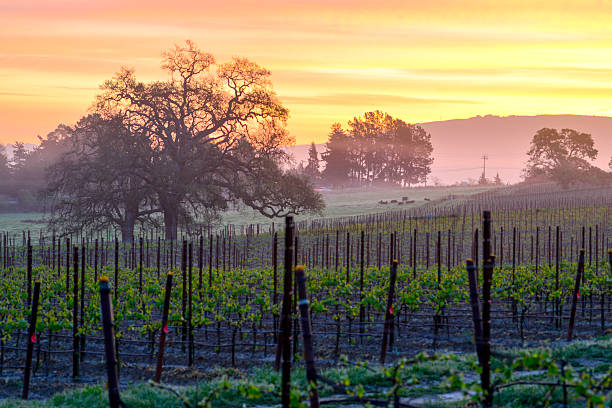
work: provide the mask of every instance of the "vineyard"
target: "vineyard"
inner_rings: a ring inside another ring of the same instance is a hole
[[[3,235],[0,262],[0,377],[4,382],[0,398],[18,398],[22,392],[25,368],[30,397],[41,398],[75,385],[105,382],[109,343],[102,330],[101,293],[107,290],[112,308],[113,350],[118,363],[119,387],[155,380],[148,386],[164,391],[187,406],[214,405],[233,385],[224,383],[200,396],[185,396],[174,385],[194,384],[216,370],[249,370],[255,367],[282,368],[283,377],[306,362],[306,377],[290,384],[279,377],[276,389],[241,384],[233,391],[255,404],[314,404],[317,381],[322,404],[358,403],[385,406],[419,406],[410,391],[427,376],[425,367],[456,367],[438,372],[440,392],[464,391],[466,399],[480,400],[485,407],[501,401],[493,399],[512,387],[542,387],[539,405],[553,404],[603,406],[610,403],[612,382],[611,347],[605,337],[594,364],[581,367],[538,347],[569,345],[569,341],[601,338],[610,332],[612,312],[612,190],[599,188],[560,192],[552,188],[523,187],[485,192],[465,199],[433,202],[422,207],[360,216],[237,227],[184,232],[182,240],[168,242],[156,230],[144,230],[133,245],[118,242],[110,232],[62,236],[52,233]],[[375,371],[377,392],[350,375]],[[319,370],[346,367],[345,375],[317,376],[314,362]],[[34,303],[38,305],[35,327],[29,327]],[[477,359],[464,357],[476,351]]]

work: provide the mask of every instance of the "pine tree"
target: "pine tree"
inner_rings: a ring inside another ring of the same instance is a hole
[[[13,156],[12,160],[11,169],[14,173],[20,171],[24,167],[29,154],[23,142],[16,142],[13,146]]]
[[[6,150],[5,146],[1,145],[0,146],[0,179],[5,180],[10,174],[10,164],[6,155]]]
[[[499,185],[503,184],[502,183],[502,181],[499,175],[499,173],[497,173],[494,179],[494,184]]]
[[[311,142],[311,145],[308,151],[308,159],[307,164],[305,168],[305,172],[306,176],[312,180],[316,180],[320,177],[319,164],[319,156],[314,142]]]
[[[483,172],[480,177],[478,181],[478,184],[481,185],[485,185],[489,184],[489,182],[487,178],[485,177],[485,173]]]
[[[349,157],[349,153],[350,139],[338,122],[332,125],[328,141],[326,144],[326,150],[322,155],[322,159],[326,162],[326,166],[323,172],[323,178],[332,185],[339,186],[345,184],[349,181],[349,173],[351,169],[351,163]]]

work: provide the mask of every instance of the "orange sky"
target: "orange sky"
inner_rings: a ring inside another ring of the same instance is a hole
[[[134,67],[141,80],[164,78],[159,68],[161,51],[189,38],[222,61],[234,56],[246,56],[271,70],[275,90],[291,112],[289,129],[299,144],[324,141],[332,121],[345,121],[368,110],[381,109],[412,123],[489,114],[507,115],[514,114],[567,113],[612,116],[612,2],[608,1],[425,1],[295,1],[285,0],[263,1],[54,0],[0,0],[0,143],[36,140],[36,135],[51,132],[59,122],[72,124],[88,110],[99,85],[123,65]]]

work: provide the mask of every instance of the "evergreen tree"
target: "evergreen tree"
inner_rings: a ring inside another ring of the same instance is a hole
[[[311,142],[311,146],[309,147],[308,154],[308,159],[307,164],[305,168],[305,175],[311,179],[311,180],[315,180],[319,178],[320,174],[319,167],[319,156],[314,142]]]
[[[485,173],[483,172],[480,177],[478,181],[478,184],[481,185],[485,185],[489,184],[489,180],[485,177]]]
[[[6,155],[6,150],[5,146],[1,145],[0,146],[0,179],[4,180],[5,182],[10,175],[10,164]]]
[[[502,183],[502,181],[499,175],[499,173],[497,173],[494,179],[494,184],[499,185],[503,184]]]
[[[23,142],[17,142],[13,146],[13,156],[11,165],[11,169],[14,173],[18,172],[23,169],[28,158],[29,154]]]
[[[334,123],[331,128],[328,141],[326,144],[326,151],[322,153],[322,159],[326,162],[326,166],[323,172],[323,177],[326,181],[335,186],[343,185],[349,181],[349,173],[351,169],[351,163],[349,159],[349,153],[350,139],[339,123]]]

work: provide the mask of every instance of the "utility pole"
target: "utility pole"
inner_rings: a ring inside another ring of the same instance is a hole
[[[483,161],[483,171],[482,176],[483,174],[483,179],[486,179],[486,160],[488,160],[488,157],[485,153],[481,158]]]

